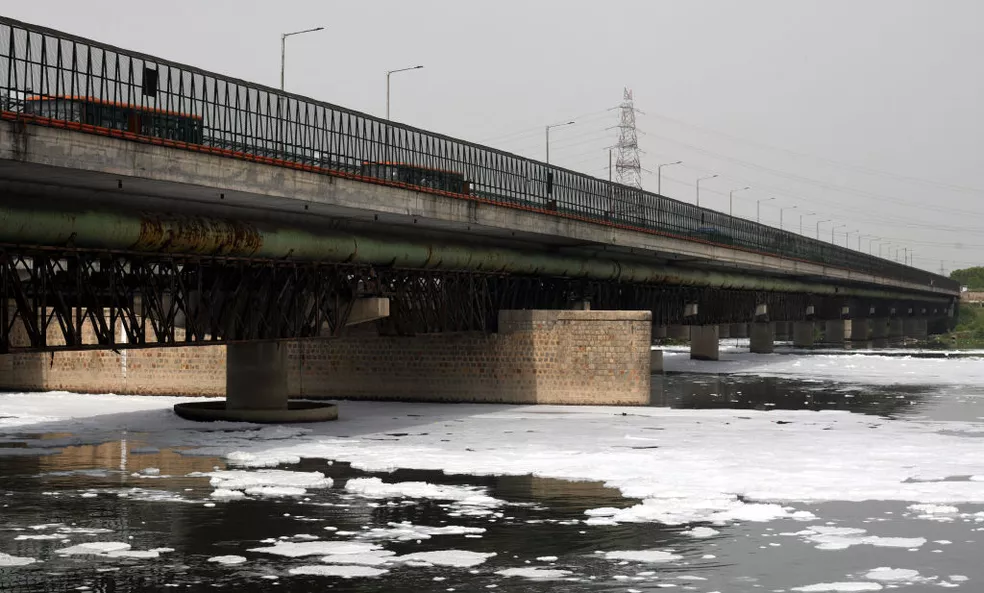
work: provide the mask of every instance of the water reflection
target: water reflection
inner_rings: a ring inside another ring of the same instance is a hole
[[[831,382],[757,376],[669,373],[653,375],[651,405],[674,408],[697,409],[725,408],[767,410],[777,409],[790,410],[844,410],[858,413],[889,416],[910,413],[932,393],[932,387],[907,385],[883,386],[835,384]]]

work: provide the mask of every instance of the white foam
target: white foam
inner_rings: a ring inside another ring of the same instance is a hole
[[[558,560],[558,556],[554,556],[550,555],[552,556],[541,556],[536,558],[537,561],[544,562],[554,562]]]
[[[484,528],[449,525],[440,527],[420,526],[405,522],[400,523],[390,522],[387,528],[373,528],[359,533],[358,537],[366,539],[381,539],[403,541],[429,539],[434,536],[450,535],[481,534],[486,532]]]
[[[825,526],[812,526],[807,529],[796,533],[806,541],[816,544],[816,549],[827,550],[841,550],[858,545],[869,545],[877,547],[906,548],[907,549],[918,548],[925,544],[927,540],[921,537],[911,538],[870,536],[864,529]]]
[[[551,569],[532,567],[523,567],[519,568],[513,568],[497,571],[496,574],[506,577],[519,577],[537,580],[550,580],[563,578],[572,574],[571,571],[559,569]]]
[[[272,487],[281,487],[305,489],[310,488],[324,488],[332,486],[332,480],[320,472],[301,472],[282,470],[258,470],[254,471],[240,470],[225,470],[202,474],[211,478],[210,483],[215,489],[236,490],[246,490],[251,488]]]
[[[305,495],[307,491],[303,488],[284,486],[257,486],[245,489],[245,494],[253,496],[268,497],[297,497]]]
[[[395,552],[387,550],[376,550],[369,552],[361,553],[335,554],[322,557],[321,561],[325,563],[334,564],[365,565],[373,566],[391,563],[395,560]]]
[[[378,550],[379,546],[367,543],[336,541],[309,541],[299,542],[279,541],[271,546],[248,549],[251,552],[264,553],[295,558],[316,555],[331,555],[362,554]]]
[[[209,495],[213,498],[223,500],[231,500],[240,499],[245,497],[245,493],[239,490],[234,490],[223,488],[218,488]]]
[[[0,568],[5,567],[13,567],[30,565],[38,561],[36,559],[28,557],[19,557],[0,552]]]
[[[208,558],[207,561],[224,565],[238,565],[247,562],[247,558],[239,555],[222,555]]]
[[[307,575],[318,576],[339,577],[347,579],[361,577],[372,577],[379,576],[388,572],[386,569],[374,568],[366,566],[354,565],[307,565],[289,569],[288,573],[292,575]]]
[[[681,532],[684,534],[696,538],[710,538],[720,533],[719,531],[712,528],[701,526],[700,526]]]
[[[670,552],[658,550],[638,550],[636,551],[610,551],[604,553],[605,558],[611,560],[620,560],[633,562],[656,563],[668,562],[682,559],[682,556]]]
[[[451,549],[453,550],[443,550],[411,553],[396,557],[399,562],[418,563],[425,565],[431,565],[457,567],[465,568],[479,565],[497,554]]]
[[[829,592],[840,593],[853,593],[860,592],[879,591],[883,590],[883,586],[878,583],[868,582],[835,582],[831,583],[822,583],[800,587],[795,587],[790,590],[805,593],[825,593]]]
[[[431,484],[424,482],[410,482],[386,483],[378,478],[356,478],[348,481],[345,486],[346,490],[368,498],[380,499],[389,498],[416,498],[453,501],[461,505],[478,506],[499,506],[503,502],[485,494],[485,489],[476,487]]]
[[[56,550],[55,553],[62,555],[102,555],[114,552],[130,550],[131,545],[123,542],[88,542]]]
[[[898,569],[887,567],[878,567],[865,574],[865,578],[876,581],[887,582],[913,581],[919,578],[919,571],[910,569]]]

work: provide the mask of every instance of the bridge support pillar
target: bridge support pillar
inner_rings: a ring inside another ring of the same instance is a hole
[[[851,342],[852,346],[864,346],[869,342],[871,333],[871,324],[869,319],[850,319],[851,329],[850,333],[847,338]]]
[[[691,359],[702,360],[719,360],[719,329],[718,325],[707,325],[705,326],[691,326]]]
[[[813,321],[801,321],[793,323],[793,346],[801,348],[808,348],[813,346],[815,341],[815,325]]]
[[[928,338],[928,321],[923,318],[914,318],[905,318],[903,324],[904,337],[917,340],[923,341]]]
[[[889,318],[880,317],[878,318],[872,318],[870,321],[870,335],[873,348],[883,348],[888,345],[889,323]]]
[[[730,333],[731,337],[736,338],[748,338],[749,335],[748,330],[748,324],[744,323],[740,323],[738,324],[732,324],[730,329]]]
[[[667,335],[670,339],[687,341],[691,339],[691,326],[681,325],[671,325],[667,327]]]
[[[751,324],[750,339],[750,352],[755,353],[774,353],[775,329],[774,323],[769,322],[759,321]]]
[[[331,404],[288,401],[287,342],[248,342],[244,343],[231,343],[226,346],[226,401],[197,402],[178,404],[173,408],[178,415],[188,420],[218,420],[275,423],[296,422],[313,422],[337,419],[337,407]]]
[[[731,331],[731,325],[727,324],[720,324],[718,330],[719,338],[721,339],[730,338],[731,336],[730,329]]]
[[[903,318],[890,318],[888,326],[888,340],[890,344],[899,344],[902,342],[905,335],[904,330],[904,322]]]
[[[668,330],[667,326],[653,326],[653,339],[663,339],[667,338],[668,334]]]
[[[825,321],[824,343],[843,346],[846,338],[846,322],[842,319],[838,319]]]

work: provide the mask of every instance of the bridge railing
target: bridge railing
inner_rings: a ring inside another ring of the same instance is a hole
[[[395,123],[352,110],[11,19],[0,17],[0,109],[6,117],[124,137],[138,141],[161,143],[383,183],[418,186],[422,183],[380,176],[387,168],[368,164],[389,163],[419,171],[436,171],[462,179],[454,191],[436,185],[420,188],[488,202],[753,251],[958,291],[958,283],[939,275],[757,223],[487,147]]]

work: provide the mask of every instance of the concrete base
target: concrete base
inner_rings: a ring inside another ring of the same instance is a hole
[[[210,421],[220,420],[265,423],[313,422],[338,419],[337,407],[331,404],[307,402],[288,402],[288,379],[287,344],[279,342],[252,342],[248,343],[231,343],[226,348],[226,401],[194,402],[174,405],[176,415],[189,420]]]
[[[691,359],[702,360],[719,360],[719,328],[716,324],[706,326],[691,326]]]
[[[866,343],[869,341],[871,333],[871,325],[870,320],[866,319],[850,319],[851,328],[850,335],[846,338],[856,345]]]
[[[651,374],[658,374],[663,373],[663,354],[662,350],[657,350],[653,349],[650,353],[650,370]]]
[[[928,337],[928,324],[926,319],[916,318],[908,318],[904,320],[903,327],[904,337],[917,340],[926,340]]]
[[[270,410],[232,409],[226,407],[226,403],[219,401],[207,401],[205,402],[191,402],[174,405],[174,411],[178,416],[187,420],[200,421],[227,421],[261,423],[284,423],[317,422],[336,420],[338,416],[337,405],[317,402],[291,401],[286,409]]]
[[[846,327],[845,321],[840,319],[836,320],[828,320],[825,322],[824,339],[824,343],[836,345],[843,345],[846,339],[845,331]]]
[[[793,343],[795,347],[804,348],[808,348],[814,346],[815,340],[815,324],[811,321],[803,321],[793,323]]]
[[[775,333],[774,324],[767,322],[756,322],[751,324],[750,341],[750,352],[766,354],[774,352],[774,343]]]

